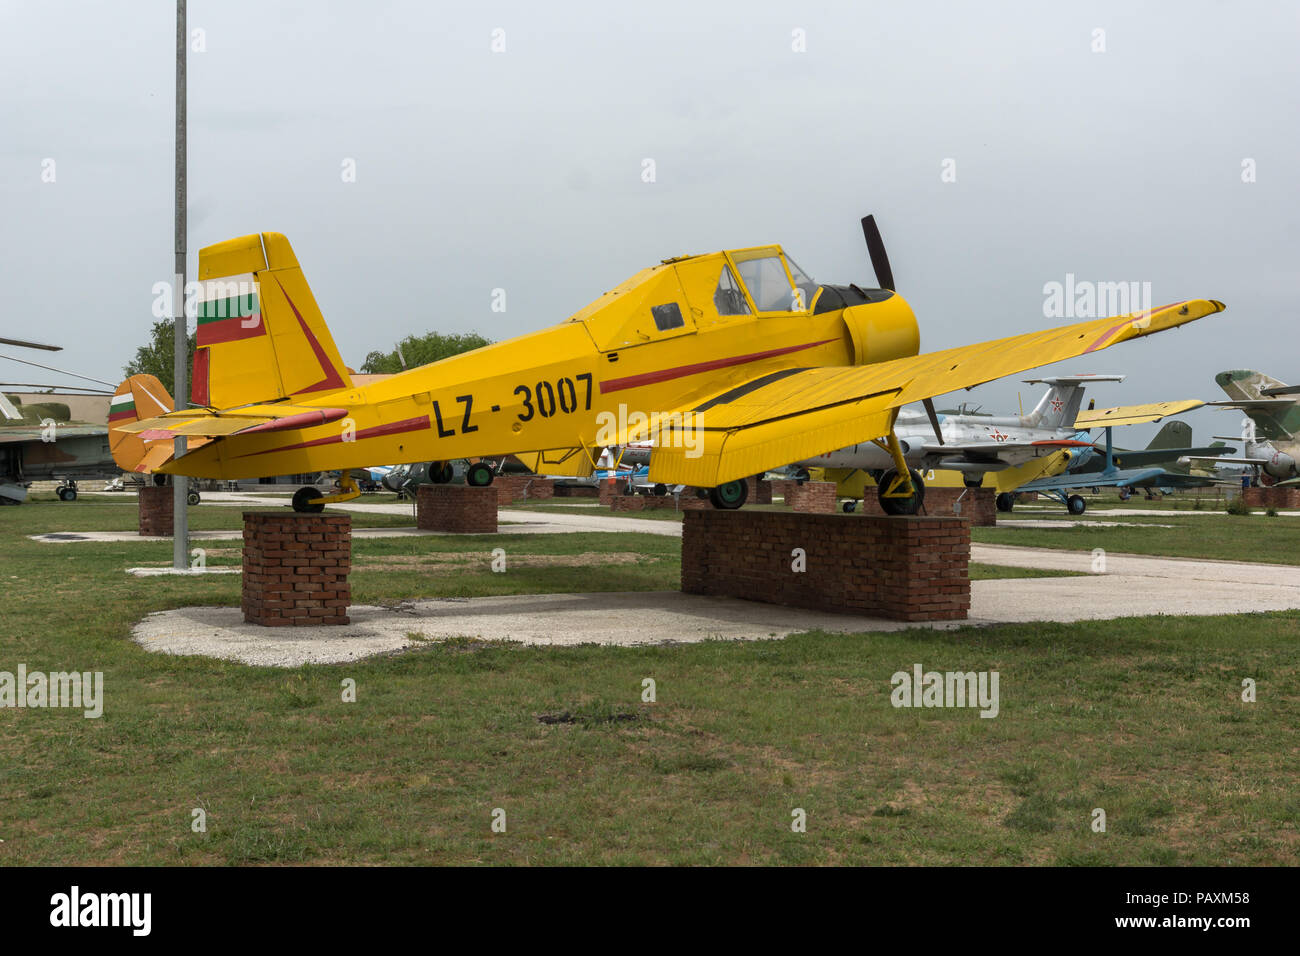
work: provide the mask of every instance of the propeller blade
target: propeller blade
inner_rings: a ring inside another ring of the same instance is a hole
[[[864,235],[869,254],[879,287],[892,291],[896,291],[892,272],[886,252],[882,237],[873,215],[868,215],[861,220]]]
[[[938,417],[933,402],[931,398],[926,398],[922,400],[938,443],[943,446],[944,442]]]

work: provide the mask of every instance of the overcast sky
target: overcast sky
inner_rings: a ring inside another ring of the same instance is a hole
[[[1251,367],[1300,383],[1295,300],[1300,253],[1300,5],[1294,2],[932,3],[462,3],[191,0],[188,17],[206,49],[189,53],[189,238],[191,278],[200,246],[264,229],[288,235],[348,364],[411,333],[475,330],[499,340],[560,321],[638,269],[671,255],[777,242],[820,282],[874,284],[857,220],[874,211],[883,230],[899,290],[919,316],[925,351],[1064,323],[1043,315],[1046,282],[1149,282],[1154,305],[1196,296],[1224,300],[1228,313],[1045,372],[1127,372],[1127,383],[1096,387],[1099,404],[1222,397],[1211,376],[1224,368]],[[6,319],[0,333],[63,344],[54,364],[115,383],[151,324],[152,286],[172,273],[174,3],[169,0],[37,3],[0,0],[0,266]],[[964,396],[1005,413],[1034,402],[1038,389],[1011,379]],[[1237,432],[1237,413],[1204,410],[1189,416],[1198,439]],[[22,366],[0,361],[0,378],[34,382]],[[507,312],[491,312],[493,288],[506,289]],[[344,160],[355,160],[356,182],[343,182]],[[654,182],[643,182],[644,159],[654,160]]]

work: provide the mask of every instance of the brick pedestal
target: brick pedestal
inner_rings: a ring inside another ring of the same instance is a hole
[[[424,530],[459,533],[497,533],[498,492],[493,485],[482,487],[448,484],[444,485],[420,485],[417,494],[417,527]]]
[[[751,477],[747,479],[749,495],[746,504],[772,504],[773,490],[771,481]]]
[[[603,505],[609,505],[611,498],[617,495],[623,495],[627,493],[628,481],[621,479],[607,478],[600,481],[598,496],[599,503]]]
[[[1250,507],[1279,508],[1290,510],[1300,508],[1300,488],[1294,487],[1250,487],[1243,490],[1245,504]]]
[[[925,490],[924,509],[926,514],[932,516],[945,516],[954,515],[971,520],[972,526],[990,527],[996,525],[996,492],[991,488],[961,488],[928,486]],[[875,489],[870,489],[873,493],[870,497],[875,500]],[[960,507],[960,511],[955,511],[955,507]]]
[[[836,484],[832,482],[810,482],[800,484],[793,482],[786,488],[785,501],[794,511],[802,513],[834,513],[836,504]]]
[[[139,517],[139,535],[144,536],[172,536],[174,532],[174,489],[170,486],[159,486],[148,484],[141,487],[138,497]]]
[[[497,489],[499,505],[505,506],[517,501],[549,499],[555,496],[554,480],[534,475],[500,475],[495,478],[491,487]]]
[[[865,614],[906,621],[965,619],[971,603],[968,570],[970,550],[969,521],[953,517],[859,517],[781,512],[707,510],[684,514],[681,590],[688,593],[729,596],[791,606]],[[803,548],[807,569],[794,571],[792,550]]]
[[[284,512],[244,512],[242,603],[245,622],[266,626],[348,625],[351,516]]]

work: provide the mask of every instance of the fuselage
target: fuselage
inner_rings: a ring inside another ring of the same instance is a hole
[[[917,354],[919,341],[915,317],[902,296],[874,289],[858,296],[838,287],[811,286],[775,246],[673,260],[643,271],[560,324],[348,390],[293,397],[294,406],[347,409],[343,420],[300,430],[225,437],[164,467],[165,471],[209,477],[232,478],[485,456],[624,443],[650,434],[655,416],[688,411],[706,399],[770,373],[792,368],[862,364]],[[759,260],[781,264],[789,282],[786,299],[773,294],[770,276],[765,287],[735,280],[754,270],[745,267]],[[728,281],[739,286],[728,300],[721,291]]]

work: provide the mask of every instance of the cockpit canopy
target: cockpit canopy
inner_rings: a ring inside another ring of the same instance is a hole
[[[777,246],[764,246],[665,260],[662,265],[642,271],[573,316],[570,321],[583,322],[600,350],[608,351],[690,334],[746,316],[810,314],[819,286]]]

